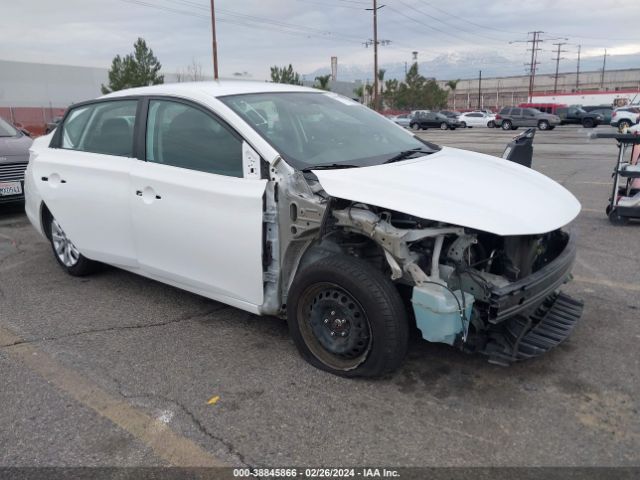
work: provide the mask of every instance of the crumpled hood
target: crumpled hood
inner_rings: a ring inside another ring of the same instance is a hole
[[[313,170],[324,189],[331,196],[365,203],[409,214],[420,218],[444,222],[454,225],[467,227],[500,235],[524,235],[545,233],[565,226],[577,216],[581,207],[579,202],[568,190],[549,178],[533,170],[500,158],[468,151],[444,147],[439,152],[415,159],[389,164],[368,167],[330,170]]]
[[[17,137],[0,137],[0,157],[13,157],[18,156],[23,157],[27,157],[29,148],[32,143],[32,139],[25,135]]]

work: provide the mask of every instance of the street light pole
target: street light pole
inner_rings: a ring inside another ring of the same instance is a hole
[[[218,80],[219,76],[218,75],[218,70],[217,47],[216,32],[215,11],[214,0],[210,0],[211,10],[212,37],[212,48],[213,60],[214,76],[214,80]]]

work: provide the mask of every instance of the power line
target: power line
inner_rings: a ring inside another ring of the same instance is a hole
[[[486,30],[492,30],[501,33],[513,34],[518,35],[524,32],[517,32],[504,30],[489,26],[476,23],[454,14],[452,14],[440,8],[439,8],[424,0],[418,0],[423,4],[448,16],[459,20],[464,22]]]
[[[406,8],[414,11],[446,26],[457,30],[469,35],[472,35],[499,43],[505,43],[506,41],[501,39],[481,34],[467,30],[463,29],[460,27],[453,25],[446,21],[438,18],[423,11],[415,7],[408,4],[402,0],[397,0]]]

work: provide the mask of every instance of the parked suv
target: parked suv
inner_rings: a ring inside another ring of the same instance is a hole
[[[561,107],[556,109],[556,114],[561,118],[561,124],[580,124],[586,128],[594,128],[603,123],[604,117],[596,112],[588,112],[579,106],[572,106],[568,107]]]
[[[495,121],[495,125],[505,130],[514,130],[520,127],[536,127],[541,130],[551,130],[561,123],[560,118],[556,115],[543,113],[538,110],[533,108],[505,107],[496,116]]]
[[[432,128],[439,128],[443,130],[462,128],[462,124],[455,118],[450,118],[441,113],[433,112],[424,113],[422,112],[417,112],[411,120],[410,127],[414,130],[418,130]]]
[[[622,130],[631,126],[637,124],[640,118],[640,108],[631,106],[626,106],[615,109],[612,114],[611,119],[610,125],[619,129]]]

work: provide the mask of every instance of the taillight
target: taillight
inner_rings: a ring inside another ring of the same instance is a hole
[[[497,120],[501,119],[501,116],[498,114],[496,114],[495,119]]]
[[[617,114],[618,113],[614,111],[612,114],[612,118],[615,118]]]

